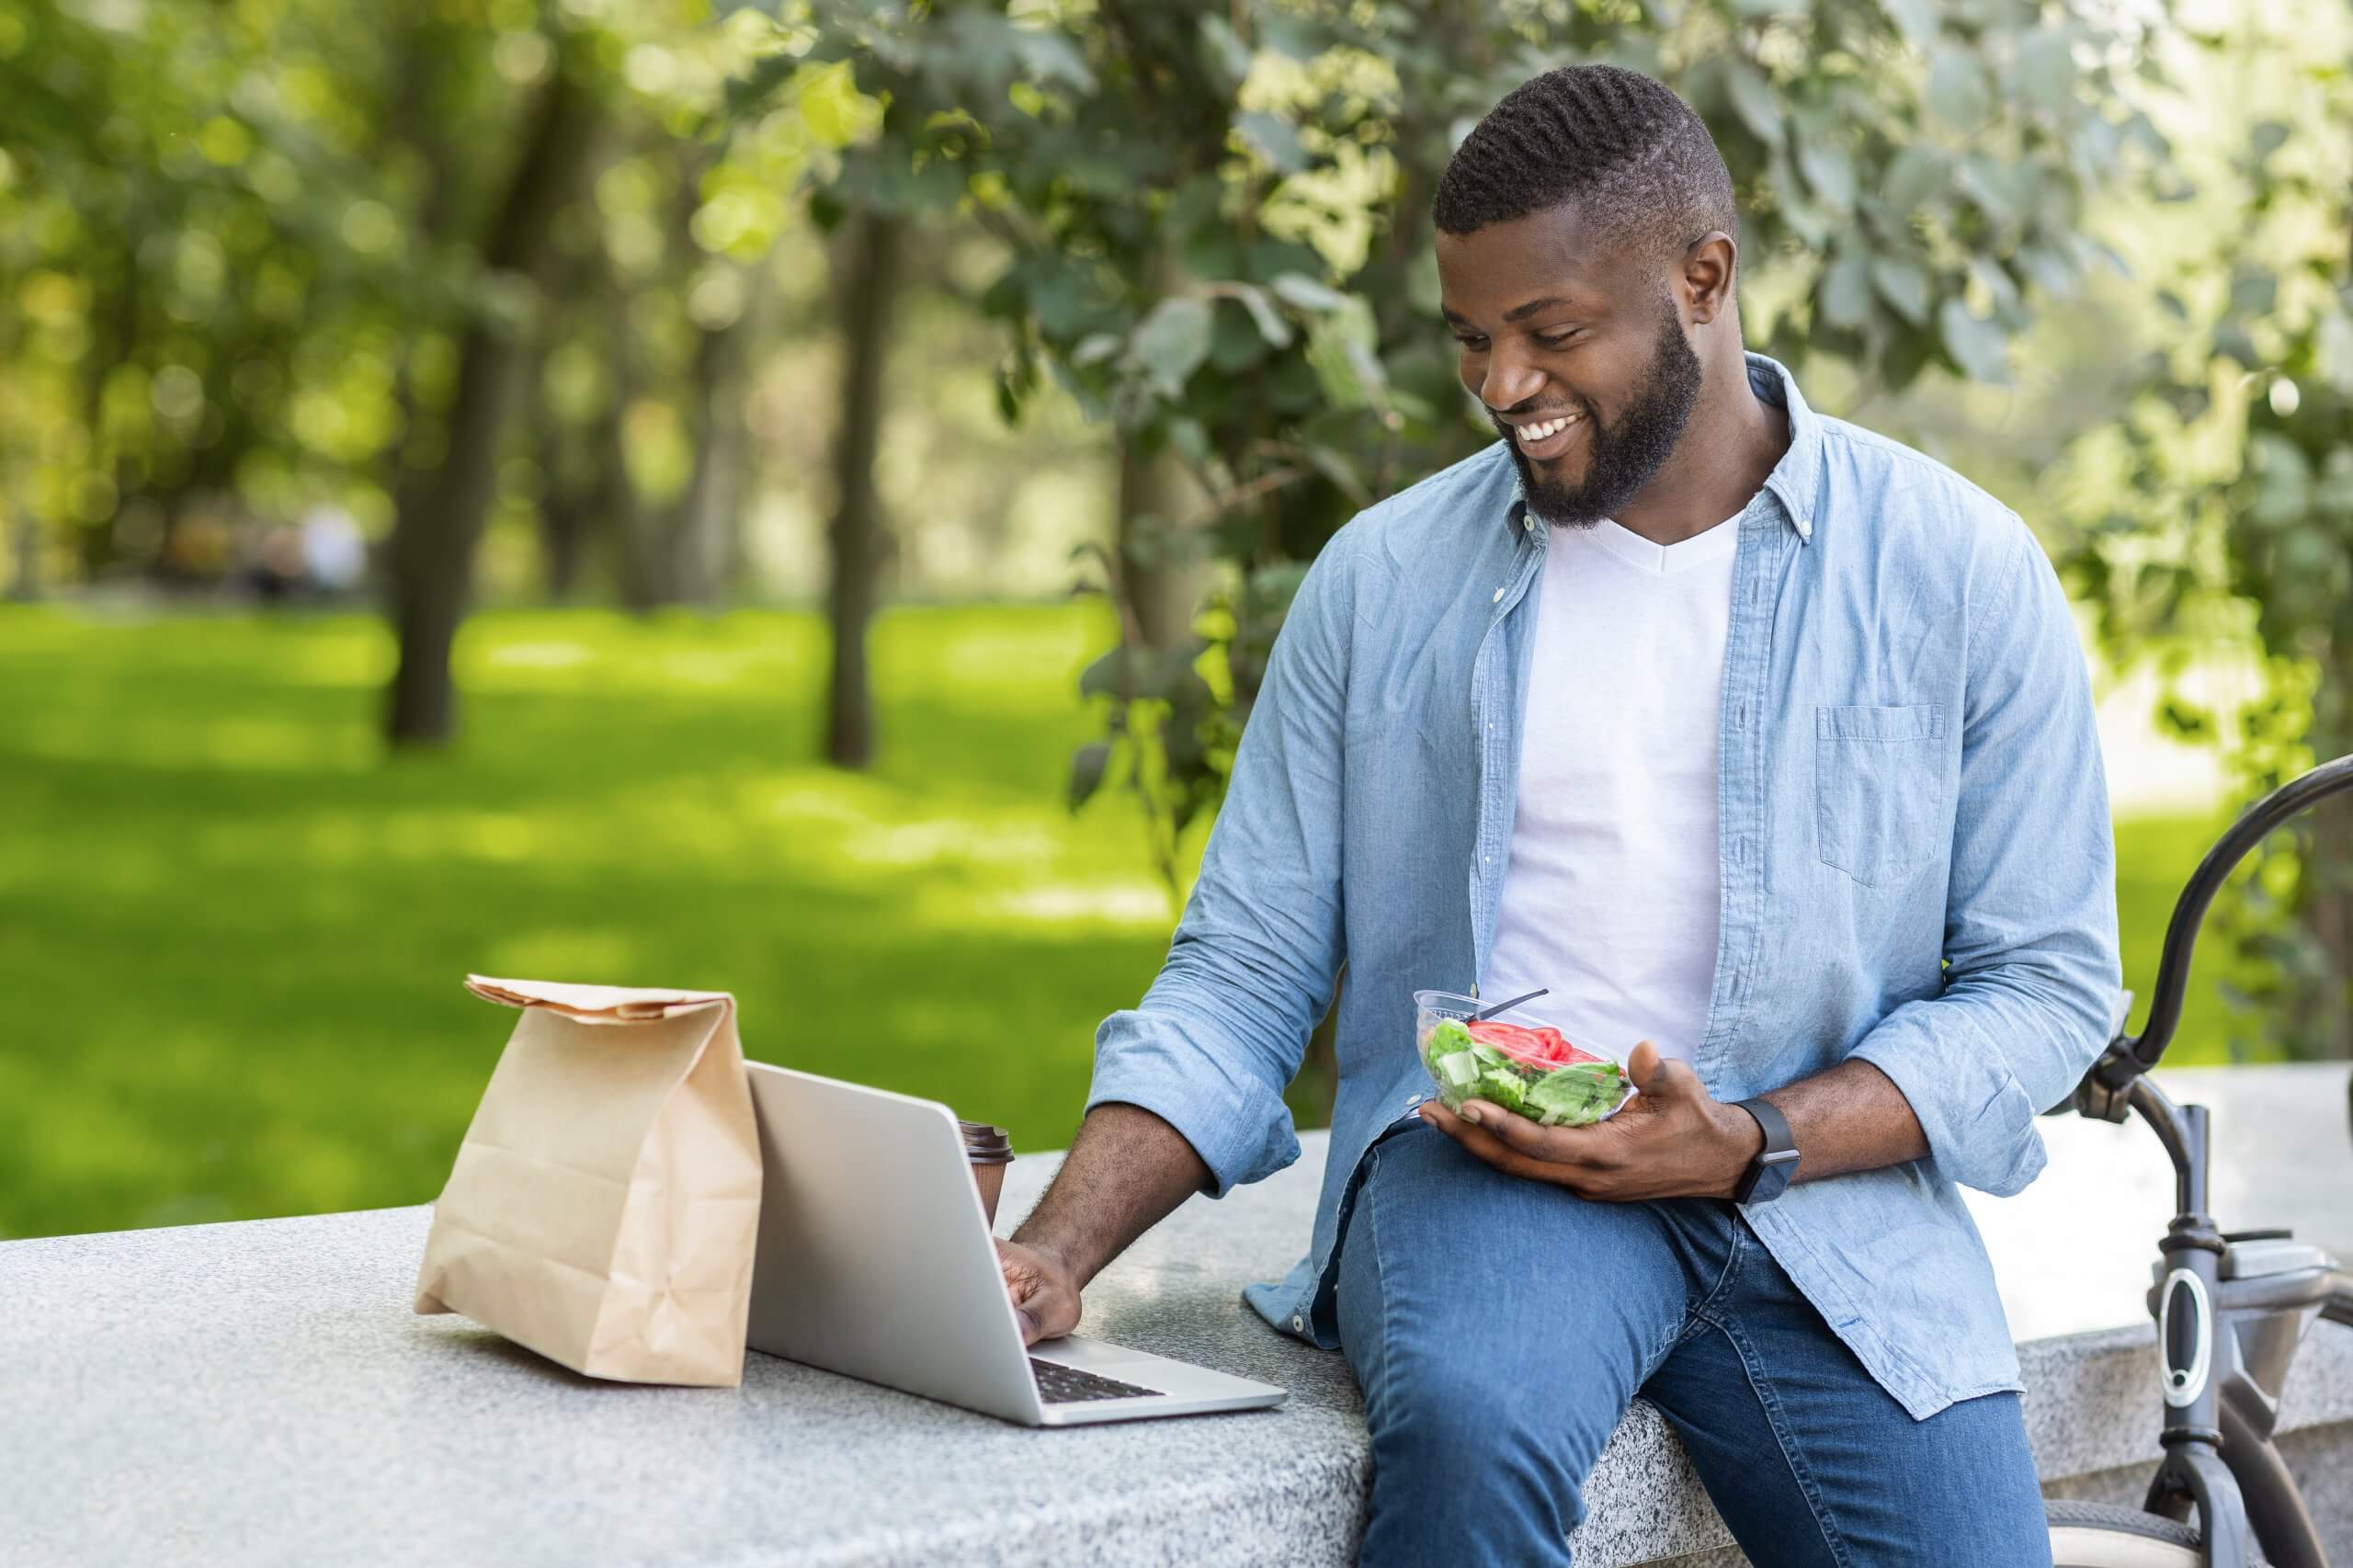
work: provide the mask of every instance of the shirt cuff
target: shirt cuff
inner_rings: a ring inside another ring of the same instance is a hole
[[[1850,1056],[1871,1062],[1890,1078],[1907,1100],[1928,1142],[1931,1158],[1948,1177],[1964,1186],[2005,1198],[2023,1189],[2042,1170],[2048,1157],[2035,1121],[2038,1109],[1993,1042],[1986,1039],[1964,1004],[1938,999],[1909,1002],[1890,1014],[1859,1042]]]
[[[1197,1040],[1191,1022],[1159,1012],[1125,1010],[1112,1014],[1098,1029],[1093,1075],[1086,1109],[1106,1103],[1131,1103],[1163,1118],[1184,1137],[1212,1172],[1212,1196],[1222,1198],[1235,1186],[1257,1181],[1295,1162],[1301,1154],[1290,1115],[1279,1089],[1234,1062],[1232,1048],[1220,1050]]]

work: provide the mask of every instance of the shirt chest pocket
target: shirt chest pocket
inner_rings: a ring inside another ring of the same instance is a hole
[[[1819,851],[1822,860],[1866,886],[1878,887],[1904,880],[1935,858],[1945,816],[1945,708],[1939,704],[1899,707],[1817,707],[1815,762]]]

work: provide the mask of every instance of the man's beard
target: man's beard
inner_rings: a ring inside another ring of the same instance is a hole
[[[1686,339],[1672,301],[1663,296],[1661,324],[1653,358],[1643,372],[1629,406],[1606,425],[1589,405],[1583,408],[1588,453],[1583,483],[1572,485],[1540,478],[1520,448],[1514,429],[1496,419],[1517,464],[1530,511],[1552,526],[1587,527],[1619,515],[1648,483],[1677,447],[1696,404],[1702,384],[1702,365]]]

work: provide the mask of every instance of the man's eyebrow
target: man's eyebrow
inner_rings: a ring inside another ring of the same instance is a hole
[[[1563,296],[1545,296],[1516,306],[1506,313],[1503,319],[1506,324],[1516,324],[1552,309],[1573,304],[1572,301]],[[1453,310],[1441,305],[1441,314],[1449,324],[1460,326],[1471,326],[1467,319]]]
[[[1515,324],[1551,309],[1570,304],[1571,301],[1560,296],[1546,296],[1517,306],[1506,313],[1504,321]]]

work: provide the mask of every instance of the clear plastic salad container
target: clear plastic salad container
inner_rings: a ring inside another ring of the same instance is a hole
[[[1415,991],[1417,1052],[1438,1086],[1440,1101],[1451,1111],[1472,1098],[1485,1101],[1547,1126],[1581,1126],[1601,1121],[1615,1114],[1634,1092],[1623,1062],[1586,1044],[1570,1042],[1557,1028],[1520,1008],[1508,1009],[1477,1024],[1468,1020],[1483,1006],[1478,999],[1439,991]]]

